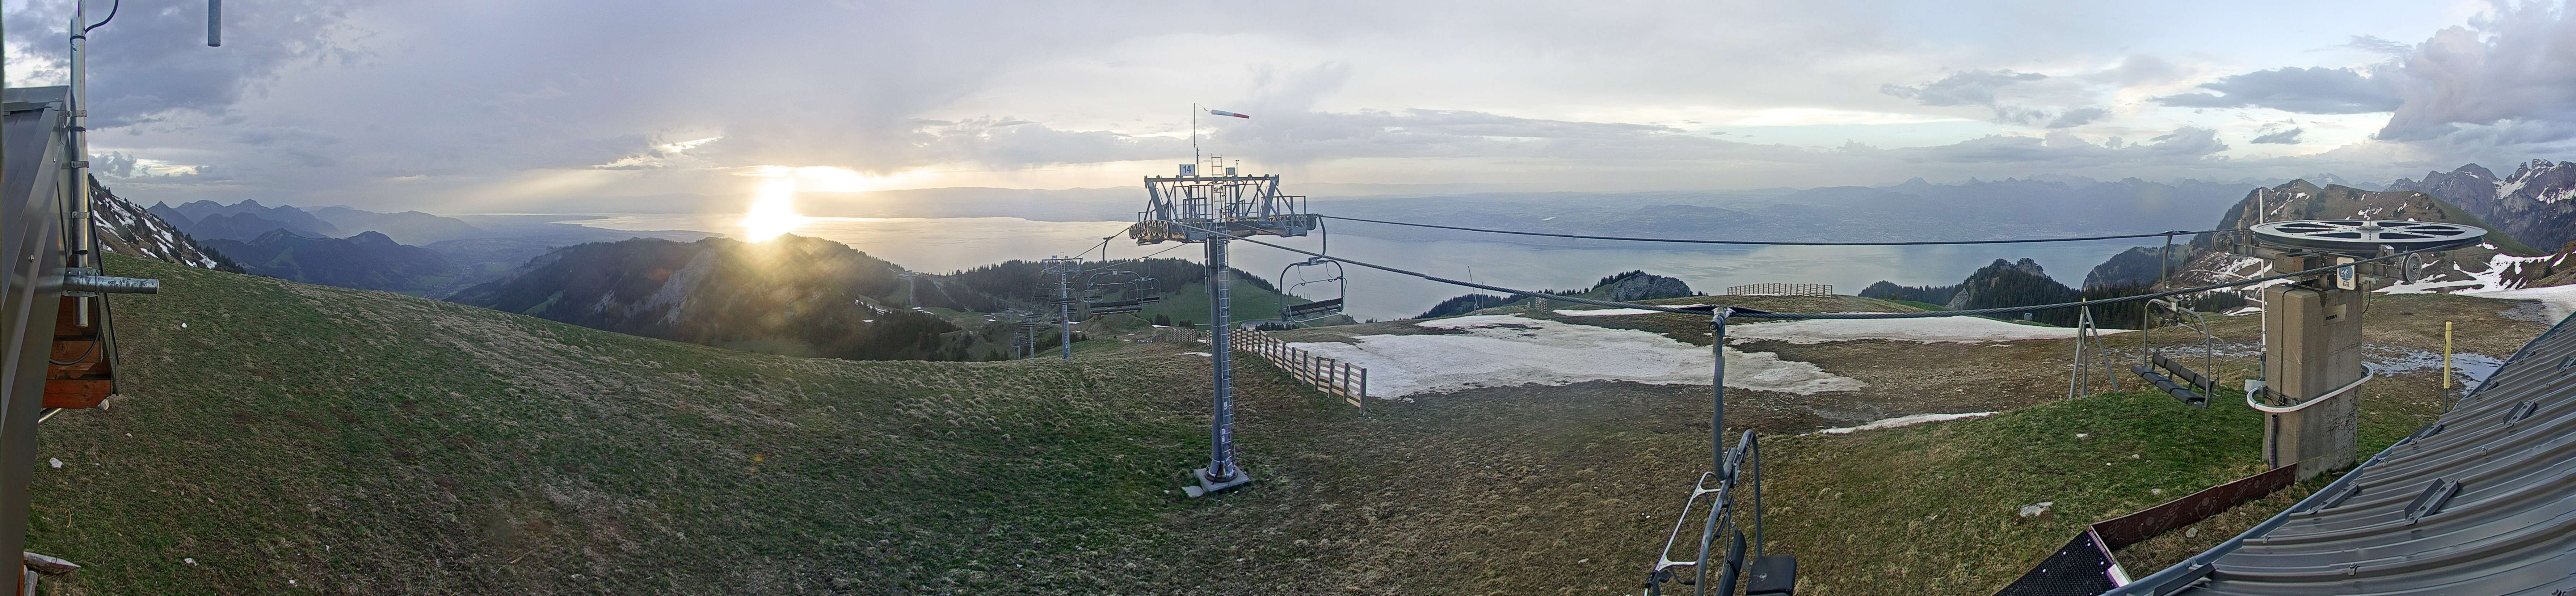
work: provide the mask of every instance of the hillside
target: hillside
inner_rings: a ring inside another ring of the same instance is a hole
[[[138,207],[97,182],[93,176],[91,186],[93,203],[96,208],[100,245],[106,252],[197,267],[235,272],[242,272],[241,267],[225,255],[205,248],[194,238],[150,209]]]
[[[400,244],[383,234],[370,231],[343,238],[317,238],[303,236],[285,229],[273,229],[247,242],[219,238],[207,241],[206,245],[238,262],[248,273],[325,285],[423,295],[442,293],[467,278],[468,271],[462,266],[434,252],[419,247]]]
[[[839,243],[788,234],[759,244],[714,237],[687,243],[648,239],[578,245],[548,253],[500,280],[469,287],[447,298],[454,302],[635,335],[782,354],[875,360],[888,359],[966,360],[980,355],[974,337],[946,335],[958,328],[933,314],[875,306],[902,288],[898,267]]]
[[[1375,403],[1362,415],[1252,362],[1239,367],[1239,442],[1256,484],[1218,499],[1186,500],[1169,491],[1205,453],[1205,359],[1164,345],[1106,343],[1075,359],[976,363],[869,362],[772,356],[615,334],[461,305],[110,257],[117,272],[163,279],[162,295],[116,297],[129,385],[111,409],[68,412],[43,426],[36,481],[31,548],[88,566],[54,585],[70,594],[235,593],[1210,593],[1255,586],[1281,593],[1596,593],[1632,591],[1693,474],[1705,465],[1706,387],[1675,386],[1671,398],[1601,398],[1664,388],[1621,382],[1488,388]],[[2201,411],[2139,392],[2057,401],[2046,382],[2033,389],[1947,373],[1928,380],[1987,391],[1954,393],[1859,369],[1925,361],[2043,370],[2063,345],[2042,338],[1995,345],[1873,340],[1814,344],[1769,339],[1743,345],[1853,373],[1929,407],[2044,403],[1980,418],[1846,434],[1776,435],[1764,439],[1773,550],[1799,553],[1812,594],[1987,593],[2045,556],[2082,524],[2242,474],[2257,460],[2252,412],[2223,402]],[[2438,345],[2439,318],[2463,322],[2462,350],[2501,355],[2539,331],[2515,302],[2440,295],[2374,297],[2373,344]],[[2363,448],[2382,446],[2427,419],[2440,403],[2420,368],[2365,393]],[[1527,312],[1542,319],[1658,330],[1684,342],[1706,319],[1684,315],[1580,316]],[[1798,407],[1748,393],[1741,418],[1770,434],[1816,429],[1814,419],[1776,415]],[[1838,299],[1749,297],[1748,305],[1782,310],[1888,308]],[[2250,341],[2252,317],[2226,318],[2230,341]],[[2020,519],[2016,508],[2052,500],[2051,514]],[[1402,323],[1295,331],[1354,334]]]

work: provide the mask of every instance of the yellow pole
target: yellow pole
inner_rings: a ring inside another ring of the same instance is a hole
[[[2453,323],[2445,320],[2445,338],[2443,358],[2442,381],[2442,389],[2448,391],[2452,385],[2452,351],[2453,347],[2452,338]]]

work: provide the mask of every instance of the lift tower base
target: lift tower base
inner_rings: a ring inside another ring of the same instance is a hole
[[[2359,387],[2371,376],[2362,359],[2362,321],[2373,278],[2408,278],[2416,267],[2403,262],[2354,263],[2404,253],[2444,250],[2477,244],[2487,231],[2478,227],[2438,222],[2362,220],[2275,221],[2251,226],[2244,253],[2271,261],[2276,271],[2308,271],[2341,264],[2353,264],[2324,274],[2310,275],[2265,290],[2264,387],[2248,389],[2247,404],[2265,414],[2263,455],[2271,467],[2296,465],[2296,477],[2303,480],[2356,463]]]

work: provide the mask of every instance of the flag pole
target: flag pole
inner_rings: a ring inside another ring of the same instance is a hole
[[[1193,159],[1194,168],[1201,160],[1198,142],[1196,122],[1196,116],[1200,109],[1199,104],[1194,103],[1191,112]]]

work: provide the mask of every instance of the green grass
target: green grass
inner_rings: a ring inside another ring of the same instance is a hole
[[[875,592],[1100,591],[1150,578],[1108,575],[1100,561],[1149,558],[1168,537],[1155,516],[1188,505],[1165,495],[1204,447],[1202,424],[1168,403],[1199,369],[1148,362],[923,363],[795,359],[626,336],[394,294],[303,285],[111,257],[116,272],[164,280],[161,295],[115,297],[123,350],[123,393],[109,410],[65,412],[44,426],[42,456],[66,462],[37,476],[31,548],[88,566],[66,585],[83,593],[776,593],[791,589]]]
[[[1203,326],[1210,321],[1211,304],[1205,284],[1194,282],[1183,286],[1179,291],[1147,307],[1136,315],[1149,321],[1159,314],[1168,316],[1175,322],[1190,321]],[[1277,293],[1239,283],[1232,285],[1229,298],[1233,318],[1238,321],[1275,319],[1277,311],[1292,299]],[[1308,302],[1300,299],[1292,303]]]
[[[66,412],[44,425],[36,474],[30,548],[87,566],[53,585],[66,594],[371,593],[1365,593],[1582,594],[1632,591],[1707,453],[1705,387],[1654,398],[1593,399],[1599,383],[1373,403],[1366,415],[1292,383],[1255,359],[1237,359],[1238,442],[1257,481],[1244,491],[1192,501],[1173,491],[1206,454],[1207,360],[1183,346],[1082,341],[1076,358],[983,363],[860,362],[775,356],[633,337],[393,294],[312,286],[109,256],[111,272],[164,280],[161,295],[114,297],[124,388],[111,409]],[[2258,418],[2238,403],[2193,410],[2158,394],[2126,393],[2054,402],[1983,418],[1843,435],[1766,436],[1768,531],[1775,550],[1799,555],[1808,594],[1990,593],[2062,544],[2079,526],[2257,470]],[[2362,449],[2384,446],[2431,417],[2439,402],[2388,391],[2364,394]],[[1851,299],[1768,298],[1755,306],[1785,310],[1899,310]],[[1686,338],[1705,330],[1705,317],[1612,317]],[[2024,520],[2015,507],[2053,500],[2050,515]],[[2444,302],[2394,300],[2430,320]]]

